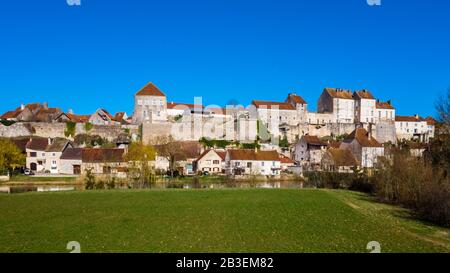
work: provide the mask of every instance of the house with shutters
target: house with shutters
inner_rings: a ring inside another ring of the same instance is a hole
[[[435,120],[431,117],[423,118],[418,115],[412,116],[395,116],[395,124],[397,136],[398,140],[410,140],[415,139],[421,142],[427,142],[434,137],[435,129]]]
[[[316,136],[305,135],[294,145],[294,157],[293,155],[294,160],[300,164],[304,170],[315,170],[319,168],[323,155],[325,152],[328,144],[322,141]]]
[[[391,101],[383,102],[377,99],[376,106],[375,121],[378,122],[386,121],[390,122],[394,122],[395,120],[396,112],[395,114],[395,109],[391,103]]]
[[[249,149],[232,149],[227,151],[225,159],[226,173],[232,176],[244,176],[255,175],[270,176],[279,177],[281,170],[281,165],[280,158],[278,152],[274,150],[270,151],[265,151]]]
[[[41,173],[45,173],[58,174],[60,170],[61,165],[60,158],[63,152],[67,149],[74,148],[70,141],[62,138],[57,138],[53,139],[49,138],[31,138],[26,145],[26,167],[31,170],[35,172]]]
[[[145,122],[162,122],[167,121],[167,100],[166,96],[157,86],[152,83],[149,83],[145,86],[135,94],[135,104],[133,118],[133,124],[141,124]]]
[[[193,163],[194,173],[205,172],[212,174],[221,174],[225,172],[225,161],[226,151],[222,150],[216,150],[210,149],[212,150],[205,150]]]
[[[373,96],[371,92],[367,90],[363,90],[359,91],[355,91],[353,95],[354,102],[354,112],[355,118],[354,123],[374,123],[376,115],[376,100]]]
[[[350,90],[346,90],[337,88],[325,88],[322,93],[319,99],[318,104],[318,113],[331,113],[333,117],[332,123],[354,123],[355,117],[355,101],[353,98],[353,94]]]
[[[111,175],[121,177],[125,177],[129,163],[124,160],[125,149],[88,148],[69,148],[63,152],[60,158],[60,174],[77,175],[86,173],[86,170],[90,169],[94,175]]]
[[[375,168],[379,158],[380,157],[384,156],[384,147],[367,131],[363,128],[357,128],[347,137],[344,140],[341,144],[340,149],[350,150],[360,164],[361,168]]]

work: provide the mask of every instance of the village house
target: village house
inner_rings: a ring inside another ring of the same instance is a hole
[[[149,83],[135,94],[135,106],[133,116],[133,124],[141,124],[145,122],[160,122],[167,121],[167,99],[165,94],[157,87],[153,83]]]
[[[39,121],[36,117],[39,111],[48,109],[48,104],[46,103],[40,104],[42,103],[34,103],[30,104],[26,104],[28,105],[20,104],[22,105],[14,110],[10,111],[9,111],[0,116],[0,119],[18,122],[24,122]],[[59,110],[55,108],[51,108],[53,109],[49,111],[57,110]]]
[[[225,172],[225,160],[226,152],[223,150],[205,150],[194,162],[194,173],[202,172],[201,173],[207,172],[211,174],[220,174]]]
[[[32,171],[37,172],[43,172],[45,169],[46,161],[46,149],[51,143],[51,138],[33,138],[26,144],[26,167]]]
[[[202,113],[205,106],[201,105],[197,105],[185,103],[181,103],[169,102],[171,103],[167,103],[167,115],[171,117],[190,115],[194,113]]]
[[[53,174],[59,174],[59,173],[61,166],[61,161],[60,159],[63,152],[67,149],[73,148],[73,145],[69,142],[71,141],[64,139],[58,138],[52,140],[50,145],[47,146],[45,152],[45,164],[44,171]]]
[[[228,150],[225,158],[226,172],[228,175],[237,176],[259,175],[268,176],[279,176],[281,169],[281,164],[279,155],[277,151],[263,151],[247,149],[236,149],[234,150]]]
[[[348,90],[339,89],[335,88],[325,88],[320,97],[318,103],[318,113],[332,113],[333,117],[332,123],[354,123],[355,117],[355,101],[353,97],[353,93]]]
[[[288,157],[284,155],[280,154],[279,157],[280,161],[281,171],[287,171],[289,168],[297,166],[295,164],[295,161]]]
[[[304,170],[317,170],[320,166],[323,154],[325,153],[328,144],[322,141],[316,136],[305,135],[295,144],[294,149],[294,160],[300,164]]]
[[[53,121],[56,117],[60,115],[62,111],[58,108],[51,108],[45,107],[38,110],[35,116],[34,121],[39,122],[46,122],[48,123]]]
[[[395,121],[395,109],[392,105],[390,100],[386,102],[382,102],[378,100],[376,103],[376,109],[375,120],[376,122],[383,121],[388,121],[392,122]]]
[[[88,123],[91,116],[89,115],[78,115],[74,114],[72,110],[69,110],[67,113],[63,112],[56,116],[53,121],[56,122],[62,122],[62,123],[67,122],[82,123]]]
[[[194,175],[194,163],[204,151],[203,146],[197,141],[177,141],[176,144],[178,148],[175,152],[171,149],[169,149],[173,151],[167,152],[164,145],[154,145],[156,152],[155,164],[154,165],[157,170],[161,171],[165,171],[169,170],[170,166],[169,158],[173,157],[175,164],[175,168],[180,174],[187,175]],[[173,143],[168,145],[174,145]]]
[[[375,168],[379,157],[384,156],[384,148],[375,138],[370,135],[370,133],[363,128],[357,128],[347,137],[344,140],[341,144],[341,149],[346,149],[351,151],[360,164],[361,168]]]
[[[329,148],[325,153],[321,161],[321,170],[331,172],[348,173],[353,172],[354,168],[360,166],[357,160],[351,151],[346,149],[333,148]]]
[[[353,95],[355,102],[354,107],[355,119],[355,123],[374,123],[375,119],[376,109],[376,101],[370,91],[366,90],[362,90],[360,91],[355,91]]]
[[[431,118],[424,119],[417,115],[413,116],[395,116],[395,124],[397,136],[398,140],[409,140],[416,139],[422,142],[428,142],[430,138],[434,138],[434,120]]]
[[[128,165],[124,158],[125,153],[125,149],[82,148],[69,148],[63,152],[60,158],[61,163],[60,174],[77,175],[86,173],[86,170],[91,170],[94,175],[112,175],[121,177],[125,176]]]
[[[103,109],[98,109],[95,113],[91,115],[88,122],[94,125],[117,125],[121,123],[116,122],[116,120],[114,118],[107,110]]]

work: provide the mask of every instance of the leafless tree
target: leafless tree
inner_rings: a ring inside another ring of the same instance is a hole
[[[450,86],[447,90],[446,94],[443,95],[439,97],[437,101],[435,106],[438,113],[438,117],[439,121],[445,125],[450,126]]]

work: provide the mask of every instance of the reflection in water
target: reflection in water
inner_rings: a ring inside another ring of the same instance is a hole
[[[149,189],[214,189],[237,188],[257,188],[274,189],[289,188],[287,189],[303,188],[303,183],[295,181],[281,181],[259,182],[242,182],[230,181],[218,183],[202,183],[198,178],[194,178],[192,181],[186,182],[177,182],[175,181],[151,184],[142,188]],[[52,192],[65,191],[84,190],[84,185],[53,185],[51,186],[0,186],[0,193],[11,193],[9,194],[32,192]],[[116,185],[116,189],[132,189],[129,184]]]

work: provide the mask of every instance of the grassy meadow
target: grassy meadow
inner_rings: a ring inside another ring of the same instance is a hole
[[[450,252],[450,230],[437,227],[412,219],[404,209],[377,203],[364,194],[345,191],[322,190],[260,189],[226,189],[222,190],[139,190],[83,191],[48,193],[29,193],[12,195],[0,194],[0,207],[2,211],[0,219],[0,252],[68,252],[65,245],[70,241],[79,241],[82,252],[368,252],[365,247],[369,241],[381,242],[381,252]]]

